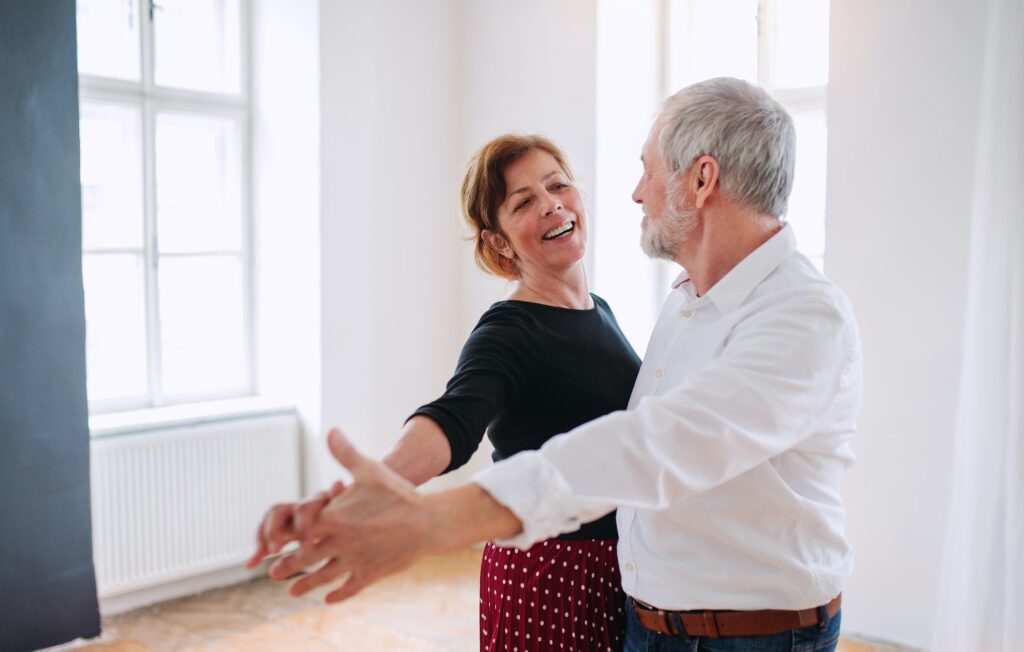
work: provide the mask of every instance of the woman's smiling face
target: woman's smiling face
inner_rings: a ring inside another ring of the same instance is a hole
[[[498,208],[498,222],[507,242],[495,247],[504,256],[512,260],[521,276],[558,273],[571,269],[584,257],[586,246],[585,218],[582,199],[569,176],[552,155],[541,149],[533,149],[505,168],[506,198]]]

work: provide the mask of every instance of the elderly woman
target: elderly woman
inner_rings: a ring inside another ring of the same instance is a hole
[[[486,433],[494,447],[496,463],[523,450],[536,449],[553,436],[627,405],[641,362],[621,332],[607,303],[589,292],[584,266],[587,225],[583,202],[562,151],[544,137],[504,135],[488,143],[472,158],[462,188],[462,210],[475,238],[475,258],[482,269],[511,281],[511,293],[486,311],[464,345],[456,370],[442,397],[416,410],[406,423],[401,439],[383,463],[416,485],[466,463]],[[621,648],[624,602],[617,563],[615,513],[522,551],[487,543],[482,559],[480,597],[480,650],[547,649],[603,650]],[[268,540],[287,540],[303,510],[320,509],[328,497],[321,495],[301,507],[282,505],[269,512],[260,533],[260,549],[252,560],[262,559]]]

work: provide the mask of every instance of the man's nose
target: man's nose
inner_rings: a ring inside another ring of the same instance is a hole
[[[637,184],[631,196],[632,201],[638,204],[643,204],[642,195],[641,197],[642,178]]]

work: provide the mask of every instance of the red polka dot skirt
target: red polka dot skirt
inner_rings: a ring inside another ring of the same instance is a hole
[[[487,544],[482,558],[480,590],[480,650],[489,652],[555,650],[621,650],[624,638],[624,600],[616,554],[616,539],[571,541],[551,539],[536,544],[526,551]]]

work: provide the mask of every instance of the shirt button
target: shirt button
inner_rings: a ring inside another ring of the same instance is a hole
[[[625,570],[632,572],[634,569],[634,567],[632,563],[627,563],[625,566]]]
[[[659,379],[663,377],[664,373],[663,369],[658,368],[655,372],[655,376]]]
[[[688,319],[692,317],[693,313],[691,310],[687,309],[682,311],[682,315],[683,317]]]

